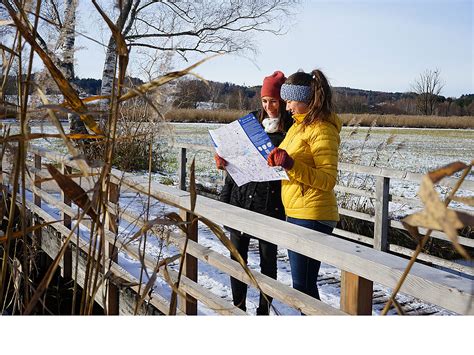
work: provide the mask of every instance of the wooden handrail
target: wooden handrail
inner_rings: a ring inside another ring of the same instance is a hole
[[[403,258],[366,247],[294,225],[201,196],[197,197],[196,214],[264,240],[277,244],[281,247],[295,251],[337,267],[345,271],[391,288],[395,286],[402,273],[407,261]],[[472,280],[416,263],[400,291],[461,314],[474,314]],[[169,202],[177,207],[190,210],[190,197],[188,192],[183,191],[156,183],[152,183],[150,193],[152,197]],[[148,186],[138,178],[113,170],[113,182],[122,185],[126,185],[135,190],[142,193],[148,193]],[[59,159],[59,162],[74,164],[67,156],[54,153],[37,150],[45,159]]]

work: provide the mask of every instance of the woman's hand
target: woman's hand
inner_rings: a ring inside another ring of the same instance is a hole
[[[221,157],[217,154],[216,155],[215,153],[214,158],[216,164],[216,168],[220,170],[225,170],[225,168],[227,165],[228,164],[226,160]]]
[[[290,170],[292,169],[294,164],[294,160],[288,154],[285,150],[278,148],[274,148],[270,153],[267,158],[267,162],[269,166],[280,166],[284,168],[286,170]]]

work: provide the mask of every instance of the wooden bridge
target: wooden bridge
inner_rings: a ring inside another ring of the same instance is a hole
[[[139,244],[130,242],[130,237],[113,226],[102,234],[105,245],[105,258],[101,260],[100,283],[93,297],[107,314],[170,314],[170,291],[161,294],[157,288],[149,288],[145,282],[119,265],[119,255],[141,261],[149,271],[165,284],[175,284],[179,277],[177,314],[197,314],[203,309],[226,315],[242,315],[246,314],[230,302],[213,293],[199,281],[203,276],[198,267],[205,264],[254,287],[253,281],[236,261],[200,243],[197,224],[192,222],[194,214],[203,221],[207,220],[239,230],[259,238],[319,260],[341,270],[340,309],[335,308],[257,272],[252,273],[262,291],[278,301],[306,314],[319,315],[373,314],[374,283],[394,289],[408,264],[407,258],[394,254],[411,255],[411,250],[388,242],[388,228],[404,229],[400,222],[389,218],[389,204],[393,201],[406,201],[390,194],[390,180],[395,179],[420,183],[422,175],[387,169],[370,168],[341,163],[339,170],[370,175],[376,180],[374,192],[337,185],[337,191],[375,200],[373,215],[340,208],[341,214],[373,223],[373,238],[339,229],[334,230],[340,239],[229,205],[204,196],[198,196],[193,207],[191,194],[186,191],[187,151],[206,147],[180,145],[180,183],[178,189],[153,182],[112,169],[107,208],[111,220],[118,218],[118,226],[124,223],[133,223],[136,230],[142,228],[163,242],[165,256],[167,249],[186,250],[182,275],[169,264],[166,268],[154,257],[143,253]],[[87,234],[91,227],[91,220],[79,219],[82,236],[72,238],[78,219],[78,210],[64,194],[43,181],[51,177],[45,167],[45,162],[61,167],[64,173],[74,172],[79,166],[68,156],[30,146],[32,159],[28,170],[33,174],[27,177],[27,189],[32,192],[31,198],[23,202],[17,198],[17,205],[25,204],[33,223],[53,222],[31,238],[37,238],[43,251],[53,260],[61,252],[60,266],[63,277],[74,278],[80,287],[84,287],[85,274],[91,249]],[[452,270],[444,270],[416,262],[402,285],[400,292],[459,314],[474,314],[473,268],[423,254],[420,259]],[[127,195],[141,198],[149,204],[157,200],[174,207],[185,221],[189,241],[178,228],[152,228],[150,224],[151,217],[132,211],[122,197]],[[74,177],[77,183],[92,194],[97,169],[90,169],[90,177]],[[3,162],[3,184],[8,186],[12,176],[5,161]],[[460,237],[460,243],[467,247],[474,248],[474,240]],[[466,180],[463,188],[474,191],[474,183]],[[434,232],[431,237],[447,240],[446,234]],[[452,187],[456,179],[444,179],[443,184]],[[140,305],[136,310],[137,299],[146,299]],[[64,252],[63,247],[66,239],[69,243]],[[413,199],[409,202],[421,203]]]

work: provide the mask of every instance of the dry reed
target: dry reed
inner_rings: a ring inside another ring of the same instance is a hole
[[[85,103],[97,101],[98,97],[81,98],[48,54],[37,44],[36,37],[41,1],[32,16],[36,22],[32,25],[22,6],[5,5],[17,31],[12,50],[6,53],[11,58],[2,73],[8,73],[13,62],[18,63],[18,78],[23,78],[22,72],[25,61],[21,59],[22,51],[13,50],[22,48],[25,40],[29,45],[30,53],[29,62],[26,66],[26,79],[30,77],[34,54],[40,57],[67,102],[60,105],[45,105],[43,109],[61,133],[57,136],[64,141],[78,170],[73,172],[65,163],[61,172],[51,164],[47,165],[49,175],[39,168],[40,173],[55,181],[61,190],[64,200],[55,202],[64,213],[64,219],[31,226],[26,207],[26,176],[33,176],[26,164],[29,141],[46,138],[46,134],[28,134],[28,118],[39,111],[28,106],[29,80],[25,82],[18,80],[19,93],[16,114],[21,129],[19,134],[11,137],[6,130],[1,143],[1,159],[9,151],[13,157],[13,173],[8,178],[8,184],[2,179],[2,201],[0,212],[6,223],[1,229],[6,232],[0,237],[0,310],[9,314],[34,314],[43,313],[45,309],[44,299],[62,262],[64,268],[75,269],[75,275],[67,275],[73,278],[73,303],[66,313],[86,315],[94,313],[97,297],[101,298],[105,314],[115,314],[119,311],[109,304],[110,290],[117,292],[117,283],[113,283],[112,265],[117,262],[118,251],[127,248],[127,241],[122,238],[117,227],[121,213],[119,199],[122,182],[114,185],[112,169],[117,151],[128,149],[119,143],[130,139],[141,151],[146,145],[150,149],[143,154],[147,157],[149,179],[153,168],[151,143],[156,132],[148,124],[145,133],[134,125],[134,129],[126,124],[127,113],[133,112],[134,121],[157,121],[149,117],[161,117],[159,110],[147,97],[150,92],[171,81],[186,75],[208,58],[194,64],[183,70],[168,73],[143,85],[126,90],[124,83],[129,57],[129,52],[121,33],[94,0],[95,7],[109,27],[115,40],[118,59],[113,89],[100,121],[96,122],[96,113]],[[141,245],[138,249],[138,258],[141,264],[138,292],[134,313],[136,314],[149,294],[158,273],[162,274],[172,290],[168,314],[176,314],[177,294],[189,299],[180,287],[180,279],[184,264],[189,262],[186,250],[187,242],[199,218],[194,212],[196,197],[193,167],[191,173],[191,209],[183,209],[190,219],[169,215],[151,220],[150,206],[151,190],[142,191],[149,200],[139,220],[133,222],[136,227],[143,223],[146,227],[139,228],[129,241],[140,240]],[[40,245],[36,231],[48,225],[62,223],[68,229],[57,254],[42,277],[34,277],[31,265],[37,263],[37,257],[32,250],[34,245]],[[158,260],[152,267],[146,259],[147,232],[154,230],[157,224],[163,227],[162,231],[153,235],[160,240],[160,248],[167,244],[165,228],[181,226],[186,237],[185,249],[173,257],[165,257],[160,253]],[[83,154],[71,142],[84,141],[84,135],[65,134],[56,113],[65,111],[77,114],[93,133],[87,136],[86,146],[79,146]],[[86,263],[82,281],[82,291],[79,295],[78,278],[79,233],[76,242],[76,266],[72,266],[70,257],[74,234],[80,224],[89,230],[85,257]],[[222,228],[209,221],[204,221],[237,259],[246,273],[259,288],[249,269],[228,242]],[[95,171],[89,164],[91,159],[85,159],[84,149],[94,145],[99,148],[88,151],[96,154]],[[180,265],[177,279],[172,279],[167,267],[178,258]],[[153,273],[142,289],[142,275],[148,272],[147,267]],[[87,181],[90,188],[86,189],[75,181],[79,175],[82,182]],[[149,105],[126,104],[133,100],[141,100]],[[162,203],[177,207],[173,202],[160,197]],[[47,195],[38,188],[35,193],[42,197]],[[71,201],[77,206],[77,212],[70,207]],[[1,102],[5,114],[6,103]],[[115,203],[115,209],[109,206],[111,202]]]
[[[339,114],[344,126],[361,126],[368,127],[372,126],[387,127],[422,128],[440,128],[463,129],[474,129],[474,116],[450,116],[446,117],[442,116],[404,115],[355,114],[345,114]],[[165,114],[166,121],[177,122],[205,122],[228,123],[249,113],[243,110],[221,110],[177,109],[172,109]]]

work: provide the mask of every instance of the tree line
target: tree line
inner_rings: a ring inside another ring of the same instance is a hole
[[[455,98],[436,95],[432,101],[430,110],[426,110],[426,94],[413,92],[399,93],[386,92],[356,89],[345,87],[334,87],[334,100],[338,113],[344,113],[365,114],[363,113],[406,115],[417,115],[421,114],[441,116],[474,116],[474,94],[468,94]],[[172,108],[203,109],[219,108],[237,110],[253,110],[259,107],[260,93],[260,86],[243,86],[227,82],[220,82],[183,79],[174,84],[170,93]],[[72,81],[84,95],[98,95],[101,91],[101,80],[92,78],[76,78]],[[5,86],[5,94],[14,96],[18,91],[16,85],[17,79],[10,75]],[[129,85],[138,85],[144,82],[138,78],[128,78]],[[55,86],[47,87],[46,93],[52,95],[60,93]]]
[[[361,113],[412,115],[463,116],[474,116],[474,94],[463,95],[458,98],[445,97],[441,95],[429,95],[425,93],[408,92],[404,93],[396,92],[397,93],[365,90],[342,87],[334,87],[334,102],[339,113]],[[223,108],[242,110],[252,110],[259,107],[260,93],[260,86],[247,87],[234,84],[209,81],[207,84],[200,80],[180,80],[176,85],[172,103],[174,108],[200,108],[203,102],[222,104]],[[430,101],[430,110],[426,110],[424,103],[429,97]]]

